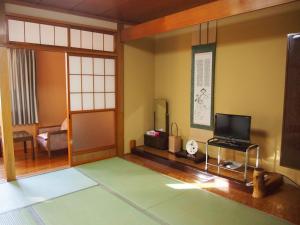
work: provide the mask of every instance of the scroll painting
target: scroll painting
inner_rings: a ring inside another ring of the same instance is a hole
[[[215,60],[216,44],[207,44],[205,45],[192,46],[192,62],[191,97],[191,127],[196,128],[209,129],[213,129],[214,109],[213,105],[214,103],[214,80],[215,64]]]

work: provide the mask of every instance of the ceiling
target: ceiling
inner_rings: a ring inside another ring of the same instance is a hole
[[[59,9],[77,13],[82,13],[100,17],[110,19],[110,20],[126,22],[131,23],[139,23],[147,21],[164,16],[203,4],[213,1],[214,0],[25,0],[13,1],[7,0],[7,2],[13,2],[23,4],[29,4],[33,6],[42,7],[48,7],[52,9]]]

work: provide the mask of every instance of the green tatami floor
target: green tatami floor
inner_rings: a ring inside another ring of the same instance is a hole
[[[101,225],[146,225],[150,224],[191,225],[279,225],[289,224],[288,222],[278,218],[200,189],[175,189],[176,185],[183,185],[181,182],[119,158],[113,158],[105,160],[87,164],[78,167],[27,178],[10,183],[0,184],[0,225]]]

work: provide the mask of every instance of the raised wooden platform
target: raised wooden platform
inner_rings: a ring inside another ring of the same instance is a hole
[[[134,154],[154,161],[171,167],[182,171],[198,175],[201,174],[213,176],[217,176],[228,180],[229,185],[233,186],[237,186],[241,190],[248,192],[252,192],[252,187],[247,186],[243,181],[243,174],[221,169],[219,174],[216,167],[209,166],[208,173],[205,169],[205,162],[201,163],[195,163],[191,160],[183,158],[179,158],[174,155],[166,150],[161,150],[145,146],[138,146],[132,150],[132,154]],[[253,169],[250,168],[248,172],[248,177],[252,180],[253,173]],[[211,157],[208,162],[216,164],[217,160]]]
[[[298,213],[300,210],[300,189],[289,184],[283,184],[279,189],[263,198],[259,199],[254,199],[250,193],[246,192],[242,189],[240,187],[244,188],[244,186],[236,184],[233,186],[231,181],[227,187],[226,179],[217,177],[214,181],[210,181],[198,186],[199,188],[222,196],[229,199],[239,202],[246,205],[282,218],[288,220],[294,224],[300,224],[300,214]],[[139,156],[135,154],[127,154],[122,157],[127,160],[174,178],[190,184],[199,184],[199,175],[202,175],[201,171],[198,173],[185,172],[144,157]]]

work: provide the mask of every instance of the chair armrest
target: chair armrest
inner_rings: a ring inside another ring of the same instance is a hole
[[[48,132],[48,142],[47,142],[49,150],[54,150],[63,149],[68,147],[67,136],[67,131],[65,130],[58,130],[60,131],[56,131]]]
[[[60,131],[61,126],[59,125],[55,125],[57,126],[53,126],[39,127],[38,130],[38,134],[50,132]]]
[[[59,134],[67,134],[67,130],[59,130],[55,131],[49,131],[48,134],[48,138],[51,136]]]

